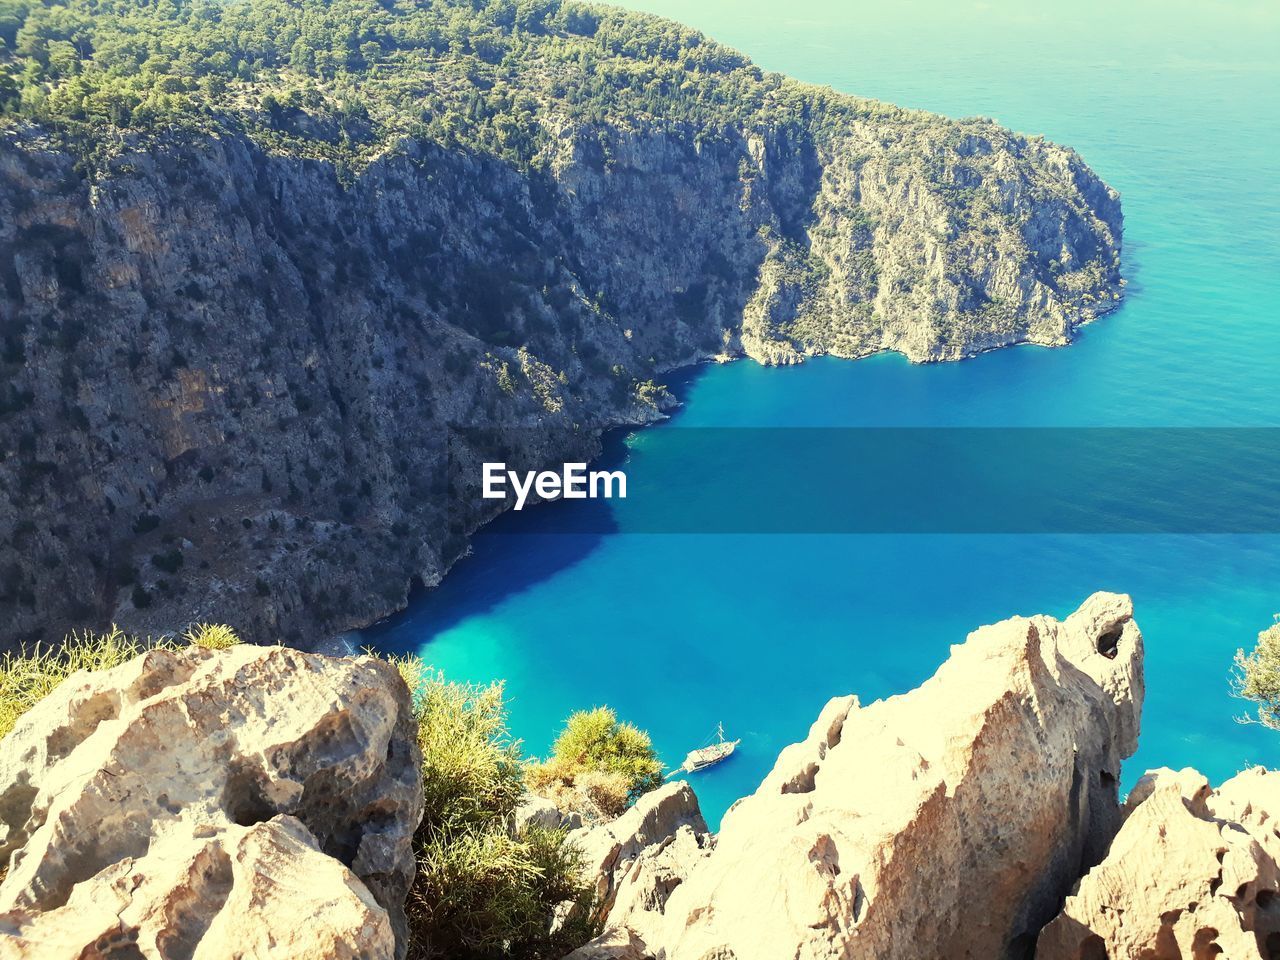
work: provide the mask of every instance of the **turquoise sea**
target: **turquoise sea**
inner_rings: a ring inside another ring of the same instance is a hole
[[[642,433],[627,470],[658,487],[684,461],[660,454],[684,427],[871,426],[1280,426],[1280,7],[1271,2],[981,3],[718,0],[638,0],[631,6],[680,19],[751,55],[762,66],[835,88],[957,116],[980,115],[1072,145],[1124,196],[1127,299],[1121,310],[1091,325],[1070,349],[1016,348],[955,364],[914,367],[895,355],[768,370],[749,362],[700,369],[673,384],[686,402],[672,421]],[[1065,615],[1097,588],[1131,593],[1147,643],[1147,694],[1139,753],[1125,766],[1126,785],[1148,767],[1194,765],[1216,781],[1251,763],[1280,764],[1280,734],[1234,721],[1246,705],[1229,695],[1231,657],[1280,611],[1280,535],[628,534],[628,504],[613,502],[618,533],[568,535],[552,532],[551,511],[580,509],[565,503],[502,518],[442,585],[364,638],[385,650],[417,650],[454,680],[506,679],[514,731],[533,753],[544,752],[568,712],[605,702],[648,731],[672,765],[721,722],[743,745],[731,760],[694,778],[710,821],[757,784],[782,746],[801,737],[827,697],[853,691],[865,702],[904,691],[924,680],[972,628],[1016,613]],[[723,490],[722,510],[734,510],[735,489]]]

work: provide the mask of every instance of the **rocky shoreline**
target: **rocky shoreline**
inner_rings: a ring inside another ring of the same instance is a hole
[[[1256,768],[1213,790],[1196,771],[1153,771],[1120,803],[1121,762],[1136,748],[1143,695],[1142,640],[1128,597],[1096,593],[1068,618],[1018,617],[976,630],[919,689],[862,707],[853,695],[829,701],[805,739],[785,749],[756,792],[733,806],[717,835],[709,833],[689,784],[669,781],[615,820],[594,823],[533,797],[519,809],[516,825],[571,829],[604,931],[571,960],[672,960],[848,957],[887,960],[937,956],[986,960],[1280,956],[1280,775]],[[398,673],[380,661],[247,646],[226,650],[152,651],[111,671],[76,674],[22,718],[0,747],[0,853],[9,864],[0,892],[0,942],[11,957],[75,957],[101,943],[151,956],[213,958],[252,944],[255,957],[404,957],[403,897],[414,869],[409,840],[423,812],[408,693]]]

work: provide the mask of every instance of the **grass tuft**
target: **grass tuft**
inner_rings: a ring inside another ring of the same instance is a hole
[[[232,628],[224,624],[199,623],[192,625],[182,636],[189,644],[213,650],[223,650],[240,644],[241,640]]]
[[[51,692],[65,679],[80,670],[102,670],[120,665],[147,649],[145,644],[114,626],[107,633],[73,632],[59,646],[44,646],[37,644],[29,653],[25,647],[17,653],[6,653],[0,661],[0,737],[6,736],[13,728],[20,717]]]

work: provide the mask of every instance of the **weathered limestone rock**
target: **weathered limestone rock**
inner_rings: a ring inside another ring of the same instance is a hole
[[[113,670],[73,675],[22,719],[0,749],[0,854],[10,865],[0,891],[0,955],[53,959],[105,955],[112,943],[126,956],[209,959],[235,956],[307,958],[403,956],[406,941],[403,903],[415,870],[411,839],[422,814],[420,761],[407,689],[392,666],[373,658],[336,659],[278,647],[244,646],[216,652],[194,647],[177,652],[155,649]]]
[[[562,825],[563,816],[555,804],[547,798],[529,794],[513,812],[511,828],[515,833],[529,827],[538,827],[546,829],[556,829]]]
[[[545,797],[534,794],[528,794],[512,814],[510,827],[513,834],[531,827],[546,829],[560,829],[575,830],[583,826],[583,817],[575,811],[562,812],[553,801]]]
[[[628,930],[642,943],[648,940],[659,942],[664,911],[670,896],[714,847],[714,835],[696,832],[689,824],[683,824],[670,836],[642,850],[616,880],[612,906],[607,916],[607,928],[615,930]]]
[[[1271,857],[1280,863],[1280,813],[1280,772],[1255,767],[1238,774],[1225,782],[1206,799],[1207,807],[1216,818],[1237,822],[1246,829]]]
[[[1237,960],[1280,957],[1280,872],[1276,859],[1277,840],[1271,810],[1279,811],[1280,773],[1250,771],[1228,781],[1216,795],[1206,779],[1192,769],[1179,771],[1163,770],[1150,772],[1133,792],[1140,797],[1103,861],[1086,874],[1060,914],[1043,930],[1037,946],[1036,960],[1093,960],[1104,957],[1167,960],[1220,956]]]
[[[601,936],[566,956],[563,960],[653,960],[653,956],[638,935],[626,928],[610,928]]]
[[[1135,749],[1142,694],[1141,639],[1128,597],[1097,593],[1063,623],[1044,616],[1013,619],[973,632],[929,681],[910,693],[860,708],[852,696],[830,702],[804,742],[786,749],[761,787],[727,814],[715,848],[668,897],[660,932],[644,939],[650,952],[667,960],[811,958],[992,958],[1025,956],[1078,877],[1102,856],[1120,821],[1116,787],[1120,761]]]
[[[691,870],[711,851],[715,838],[708,832],[695,795],[686,782],[676,780],[640,798],[634,807],[613,821],[577,831],[570,835],[584,853],[584,870],[594,883],[599,913],[607,928],[600,937],[571,954],[567,960],[647,960],[651,955],[644,940],[659,935],[665,903]]]
[[[1155,792],[1156,788],[1174,784],[1190,798],[1200,793],[1206,796],[1212,791],[1207,782],[1197,771],[1190,768],[1176,771],[1166,767],[1146,771],[1126,797],[1123,807],[1123,817],[1127,819],[1135,809]]]

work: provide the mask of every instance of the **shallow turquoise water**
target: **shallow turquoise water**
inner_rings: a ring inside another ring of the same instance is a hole
[[[748,0],[645,0],[632,5],[676,17],[750,53],[762,66],[854,92],[956,115],[982,114],[1072,145],[1125,197],[1127,302],[1068,349],[1017,348],[958,364],[920,367],[887,355],[853,363],[824,360],[785,370],[740,363],[701,371],[681,387],[687,404],[673,422],[647,432],[641,442],[660,451],[668,432],[690,426],[1221,426],[1280,426],[1280,121],[1280,11],[1273,3],[1072,5],[902,3],[887,11],[861,3],[794,0],[784,6]],[[367,636],[384,649],[417,649],[454,679],[507,678],[514,730],[534,752],[544,751],[568,711],[605,702],[652,733],[659,750],[674,763],[721,721],[744,745],[733,759],[694,781],[711,820],[756,784],[783,744],[801,737],[827,696],[855,691],[865,702],[908,689],[927,677],[971,628],[1016,613],[1066,614],[1096,588],[1131,592],[1146,639],[1148,692],[1139,754],[1125,766],[1128,784],[1147,766],[1194,764],[1216,780],[1251,762],[1280,763],[1280,735],[1234,722],[1243,707],[1226,686],[1231,656],[1280,610],[1280,537],[1161,535],[559,535],[545,532],[563,504],[504,520],[437,590]],[[671,458],[636,456],[629,470],[673,469]],[[625,531],[626,504],[612,508]]]

